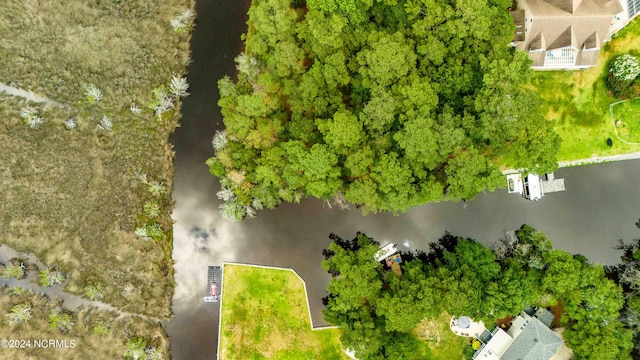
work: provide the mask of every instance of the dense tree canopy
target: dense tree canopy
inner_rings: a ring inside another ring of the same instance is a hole
[[[559,139],[541,113],[537,96],[525,85],[531,75],[530,62],[525,53],[515,51],[510,47],[514,26],[508,11],[510,0],[306,0],[254,0],[251,5],[245,52],[237,57],[237,82],[226,77],[219,82],[221,108],[226,129],[223,142],[215,141],[216,155],[207,161],[212,173],[221,178],[222,186],[233,193],[224,208],[226,216],[238,218],[254,215],[254,203],[271,209],[283,201],[298,201],[306,195],[328,200],[336,196],[362,207],[364,211],[404,211],[411,207],[431,201],[469,199],[485,189],[493,189],[500,181],[500,168],[505,166],[543,172],[555,169]]]
[[[519,314],[526,306],[546,307],[558,304],[565,310],[560,322],[565,329],[563,336],[566,343],[579,359],[629,359],[632,346],[632,332],[628,327],[638,326],[638,312],[632,303],[622,312],[624,301],[621,286],[606,277],[602,265],[589,263],[584,257],[553,249],[550,241],[544,234],[528,226],[523,226],[511,241],[502,242],[499,250],[494,250],[475,241],[446,234],[437,243],[431,244],[429,253],[403,253],[402,276],[398,276],[373,259],[379,244],[360,232],[354,240],[346,241],[332,234],[333,241],[324,253],[323,268],[333,276],[328,286],[329,296],[323,300],[327,308],[323,311],[324,319],[334,325],[340,326],[344,334],[342,340],[344,346],[355,350],[357,356],[360,360],[394,358],[390,349],[402,349],[400,359],[422,358],[414,334],[415,326],[425,319],[438,319],[443,311],[455,316],[466,315],[485,322],[490,329],[495,320]],[[640,251],[633,244],[625,247],[625,259],[640,261]],[[635,285],[626,285],[637,290],[637,280],[640,276],[635,275]],[[638,274],[630,270],[623,270],[629,274]]]
[[[621,242],[618,248],[622,251],[621,263],[617,265],[608,267],[606,270],[608,277],[614,280],[622,286],[624,297],[624,304],[621,319],[625,326],[634,332],[634,342],[635,346],[633,354],[635,359],[640,359],[640,239],[637,239],[627,244]],[[636,224],[640,229],[640,220]]]

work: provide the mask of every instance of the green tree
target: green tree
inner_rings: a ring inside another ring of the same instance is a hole
[[[324,270],[338,275],[332,278],[327,288],[328,292],[334,296],[324,312],[326,318],[335,318],[332,313],[344,314],[364,306],[374,306],[378,299],[382,287],[381,274],[381,265],[374,260],[374,254],[379,250],[365,234],[358,234],[355,240],[359,247],[356,251],[344,248],[334,242],[330,244],[328,250],[332,253],[331,257],[321,263]]]
[[[616,321],[611,322],[593,321],[580,321],[564,332],[563,336],[568,345],[574,352],[577,358],[585,358],[597,360],[620,359],[630,359],[629,353],[632,346],[632,332],[624,328],[620,322]]]
[[[536,280],[529,274],[518,266],[507,266],[501,272],[497,280],[488,283],[484,291],[484,296],[483,305],[491,311],[493,317],[497,318],[501,318],[521,312],[525,308],[533,304],[540,298],[540,294],[536,285]]]
[[[495,187],[498,182],[501,181],[502,175],[500,171],[489,163],[485,157],[481,156],[476,149],[471,148],[463,151],[453,157],[446,166],[445,171],[448,178],[447,197],[454,199],[461,199],[468,200],[474,198],[477,193],[487,188]]]
[[[473,240],[457,237],[447,233],[436,243],[430,244],[430,252],[403,253],[402,276],[398,276],[373,260],[379,245],[361,232],[352,241],[345,241],[332,234],[332,242],[324,254],[323,268],[333,276],[328,287],[329,296],[324,299],[326,307],[323,313],[326,322],[342,327],[343,345],[354,350],[360,359],[412,358],[421,356],[414,349],[416,339],[413,334],[416,324],[426,319],[436,319],[445,311],[450,314],[466,315],[489,324],[497,319],[520,313],[525,307],[560,302],[565,313],[559,320],[565,329],[563,336],[577,358],[602,359],[629,359],[635,327],[640,324],[637,315],[640,304],[636,297],[624,298],[621,287],[606,277],[602,265],[589,263],[585,257],[554,249],[549,239],[541,232],[525,225],[516,232],[518,238],[500,258],[488,247]],[[633,245],[625,247],[625,258],[634,260],[638,249]],[[539,266],[530,266],[532,262],[528,257],[539,259]],[[617,274],[608,269],[610,277]]]
[[[624,298],[623,308],[621,311],[621,320],[625,327],[633,331],[633,342],[635,345],[633,355],[636,359],[640,354],[640,238],[629,243],[625,243],[621,241],[617,248],[622,251],[620,263],[606,268],[606,273],[608,278],[613,280],[622,287]],[[640,228],[640,220],[636,225]]]
[[[243,174],[244,183],[227,187],[236,194],[235,204],[225,205],[221,210],[236,217],[252,216],[254,212],[244,210],[256,199],[271,209],[283,201],[296,202],[307,195],[329,200],[344,193],[344,199],[362,208],[363,212],[391,211],[399,212],[430,201],[470,199],[486,189],[493,189],[499,185],[500,167],[520,167],[536,173],[555,169],[559,139],[542,114],[537,96],[525,86],[532,72],[527,54],[508,50],[513,34],[513,21],[506,10],[510,5],[508,0],[481,2],[469,0],[353,0],[307,1],[304,11],[285,0],[262,0],[253,3],[249,12],[249,34],[244,52],[237,57],[237,81],[225,77],[219,81],[220,105],[227,131],[226,142],[216,141],[215,157],[207,161],[211,173],[225,180],[232,174]],[[273,149],[285,150],[277,161],[265,161],[264,156]]]
[[[386,331],[409,332],[421,321],[425,318],[436,318],[440,313],[441,306],[439,293],[437,289],[437,279],[430,276],[423,266],[422,261],[414,260],[403,265],[403,276],[399,277],[391,272],[388,277],[388,284],[389,290],[378,301],[376,305],[376,314],[385,318],[385,325]]]
[[[326,143],[338,153],[346,153],[347,150],[359,146],[364,138],[362,124],[355,115],[347,111],[336,112],[332,120],[317,120],[317,128],[323,135]]]

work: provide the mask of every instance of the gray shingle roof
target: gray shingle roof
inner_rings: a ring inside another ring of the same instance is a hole
[[[536,318],[533,318],[526,328],[516,337],[514,341],[502,356],[501,360],[547,360],[554,355],[562,344],[563,340]]]
[[[539,319],[544,325],[550,328],[553,321],[555,317],[552,313],[544,308],[541,307],[537,309],[535,313],[535,317]]]

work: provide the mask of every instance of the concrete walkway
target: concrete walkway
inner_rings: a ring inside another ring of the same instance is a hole
[[[640,152],[634,152],[634,153],[606,156],[596,156],[589,158],[575,160],[569,161],[563,161],[558,163],[560,168],[582,165],[618,161],[627,160],[640,159]]]
[[[593,157],[574,160],[568,161],[562,161],[558,162],[559,168],[563,168],[584,165],[595,164],[609,162],[613,162],[627,160],[631,160],[640,159],[640,152],[633,152],[633,153],[605,156],[593,156]],[[501,171],[505,175],[522,173],[525,170],[521,169],[505,169]]]
[[[450,322],[450,328],[456,335],[466,337],[471,337],[478,338],[484,331],[488,331],[482,321],[477,322],[472,320],[468,328],[462,328],[457,325],[457,318],[452,315]]]

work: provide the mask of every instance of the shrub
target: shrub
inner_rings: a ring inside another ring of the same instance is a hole
[[[103,291],[102,286],[99,284],[96,286],[91,285],[83,288],[86,296],[92,301],[99,300],[103,297]]]
[[[10,312],[7,316],[10,320],[10,325],[15,325],[21,323],[26,322],[30,320],[32,315],[31,307],[26,304],[19,304],[14,306],[13,306]]]
[[[101,323],[97,323],[93,328],[93,332],[100,335],[104,336],[108,334],[108,328],[105,324]]]
[[[246,211],[245,207],[239,204],[233,199],[222,203],[219,206],[219,210],[222,217],[228,220],[237,221],[242,219],[246,216]]]
[[[174,31],[179,34],[185,32],[189,29],[189,21],[193,18],[194,14],[190,9],[188,9],[170,21],[170,23]]]
[[[25,273],[24,269],[20,266],[9,266],[4,269],[2,276],[4,278],[12,279],[10,278],[16,279],[20,279],[24,277]]]
[[[163,354],[158,350],[155,348],[149,348],[145,350],[145,351],[147,358],[147,360],[163,360],[164,358]]]
[[[150,181],[145,173],[139,172],[137,176],[143,184],[144,184],[148,186],[148,190],[151,195],[155,197],[159,197],[164,194],[165,194],[166,190],[164,184],[164,183],[151,180],[152,181]]]
[[[144,204],[144,214],[150,218],[155,218],[159,216],[160,214],[160,209],[158,204],[154,201],[149,201]]]
[[[77,122],[74,118],[70,118],[65,121],[64,122],[65,127],[70,130],[76,128],[77,126]]]
[[[136,228],[135,233],[136,236],[144,240],[148,240],[150,238],[148,234],[146,226],[144,227],[142,227]]]
[[[166,190],[163,183],[160,183],[152,181],[148,183],[148,188],[149,194],[150,192],[152,196],[158,197],[162,195],[166,192]]]
[[[142,359],[146,358],[145,350],[146,346],[146,341],[142,338],[132,338],[131,340],[127,341],[126,345],[127,349],[123,355],[126,358],[130,358],[135,360]]]
[[[89,85],[85,85],[85,99],[91,104],[95,103],[101,100],[103,92],[94,85],[92,84],[87,84]]]
[[[49,326],[53,328],[57,328],[60,332],[67,332],[71,330],[74,323],[70,314],[66,313],[63,313],[55,309],[50,312],[49,318]]]
[[[21,110],[20,117],[24,120],[25,124],[29,125],[32,129],[36,129],[45,121],[38,115],[38,111],[35,109],[30,107],[26,107]]]
[[[131,104],[130,109],[131,113],[135,114],[139,114],[143,111],[137,106],[137,104],[133,103],[135,104]]]
[[[107,116],[105,115],[104,114],[99,122],[98,127],[103,130],[110,131],[112,131],[112,127],[113,125],[112,120]]]
[[[189,85],[184,77],[179,77],[173,76],[171,80],[169,88],[169,92],[173,94],[176,97],[185,97],[189,95],[187,91],[189,87]]]
[[[155,223],[154,224],[148,225],[146,227],[147,236],[154,239],[154,240],[158,241],[162,238],[163,234],[163,232],[159,224]]]
[[[227,134],[226,130],[221,130],[223,131],[216,131],[216,132],[212,140],[212,145],[215,151],[218,151],[224,148],[228,142]]]
[[[12,290],[12,294],[15,295],[20,296],[26,293],[27,290],[24,289],[19,287],[13,287]]]
[[[41,270],[39,274],[41,286],[53,286],[61,284],[65,280],[65,276],[55,267],[52,267],[48,269]]]
[[[153,90],[153,98],[152,102],[147,107],[152,110],[156,115],[156,116],[161,117],[161,115],[174,107],[174,100],[170,97],[168,92],[164,85],[161,85]]]
[[[609,66],[608,82],[611,89],[616,96],[622,97],[629,96],[630,86],[640,73],[640,61],[634,56],[628,54],[624,54],[613,59]]]

